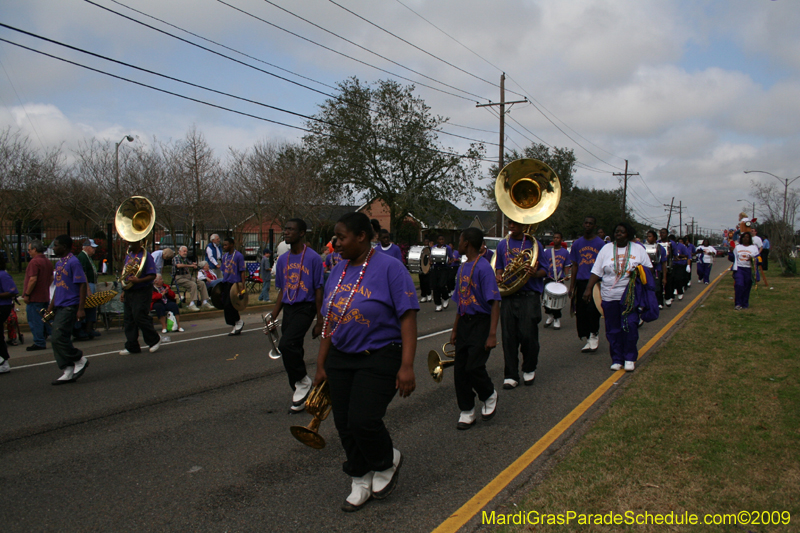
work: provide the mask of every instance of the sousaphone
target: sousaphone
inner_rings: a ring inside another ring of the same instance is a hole
[[[520,224],[529,226],[525,234],[533,244],[532,248],[522,251],[504,269],[502,279],[498,285],[502,297],[514,294],[526,284],[530,277],[525,270],[526,266],[534,266],[538,260],[538,244],[532,235],[539,223],[547,219],[554,213],[560,202],[561,194],[560,182],[555,172],[544,162],[532,159],[520,159],[511,162],[504,167],[498,175],[495,186],[495,196],[499,209],[510,219]],[[494,270],[498,254],[494,253],[491,263]]]
[[[127,263],[120,277],[124,289],[129,289],[134,285],[127,279],[132,276],[139,277],[144,270],[147,257],[147,238],[154,226],[156,218],[154,206],[147,198],[140,196],[132,196],[121,204],[117,210],[115,217],[115,225],[117,232],[124,241],[131,242],[143,241],[142,248],[143,254],[141,258]]]

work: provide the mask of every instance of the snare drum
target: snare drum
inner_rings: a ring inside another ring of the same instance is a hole
[[[435,247],[430,250],[432,264],[436,266],[447,266],[447,248],[445,247],[440,248]]]
[[[408,264],[408,268],[411,273],[426,274],[429,272],[431,265],[431,251],[429,247],[416,245],[409,248],[407,264]]]
[[[551,282],[546,285],[544,291],[543,306],[552,309],[560,309],[566,306],[569,299],[568,290],[565,284],[558,282]]]

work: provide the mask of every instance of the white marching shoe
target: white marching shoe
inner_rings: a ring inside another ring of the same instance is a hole
[[[481,410],[482,420],[487,421],[491,419],[495,415],[496,411],[498,395],[496,389],[489,398],[487,398]]]
[[[312,386],[312,380],[307,374],[303,379],[295,383],[295,390],[293,394],[291,410],[293,412],[302,412],[305,408],[305,403]]]
[[[621,369],[622,369],[622,365],[618,363],[615,363],[610,366],[610,370],[617,371]]]
[[[679,294],[678,296],[678,300],[683,300],[684,296],[683,294]]]
[[[64,369],[62,376],[52,382],[52,385],[59,385],[73,382],[75,381],[74,374],[74,366],[69,366]]]
[[[444,301],[443,299],[442,307],[446,309],[448,307],[449,303],[449,299],[445,299]]]
[[[0,365],[0,373],[6,373],[10,372],[11,369],[7,359],[3,361],[2,365]]]
[[[403,457],[400,451],[393,448],[393,453],[392,466],[386,470],[374,473],[372,481],[372,495],[376,500],[384,499],[392,493],[396,486],[399,475],[399,471],[402,465]]]
[[[548,316],[548,317],[545,322],[544,325],[545,328],[549,327],[554,324],[554,319],[552,316]]]
[[[435,308],[435,312],[440,312],[442,311],[442,307],[441,305],[437,305]]]
[[[346,512],[353,512],[362,508],[372,497],[372,490],[373,472],[370,472],[363,477],[352,477],[351,492],[342,505],[342,510]]]
[[[599,345],[599,339],[597,334],[590,334],[589,340],[588,342],[590,349],[591,352],[595,352],[598,349]]]
[[[633,361],[626,361],[624,365],[624,368],[626,372],[630,372],[635,370],[635,362]]]
[[[554,319],[553,325],[553,329],[555,330],[559,330],[561,327],[560,319]]]

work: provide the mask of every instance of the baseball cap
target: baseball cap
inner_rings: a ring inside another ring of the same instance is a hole
[[[90,246],[94,248],[97,248],[98,246],[93,239],[88,239],[83,242],[82,246]]]

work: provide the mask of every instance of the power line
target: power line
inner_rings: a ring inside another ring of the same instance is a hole
[[[36,128],[27,111],[17,91],[15,86],[2,61],[0,61],[0,66],[2,66],[3,70],[6,75],[14,93],[21,106],[23,111],[35,134],[43,150],[44,150],[44,146]]]

